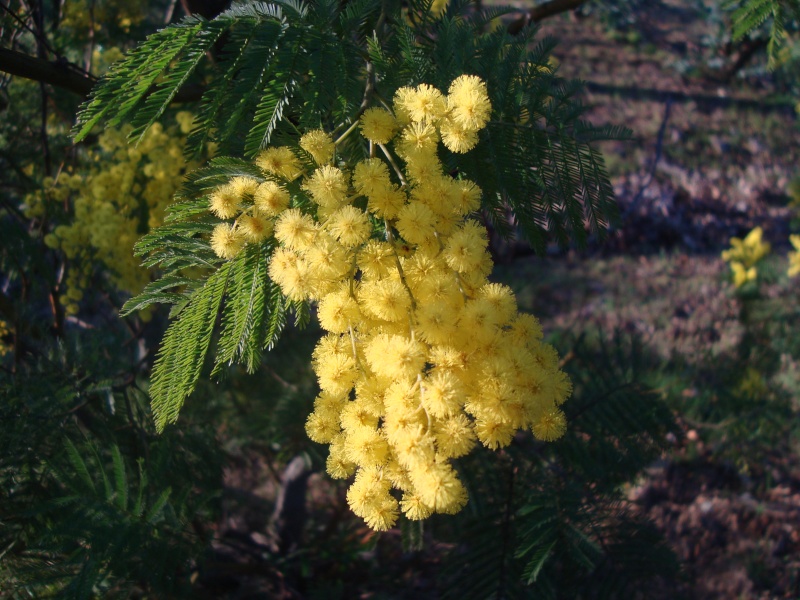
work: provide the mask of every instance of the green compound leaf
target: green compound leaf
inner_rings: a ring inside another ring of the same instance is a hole
[[[192,392],[200,375],[207,352],[209,348],[217,313],[222,302],[233,264],[229,262],[223,264],[192,297],[175,321],[170,325],[166,332],[154,366],[150,391],[154,416],[157,430],[161,432],[168,423],[174,423],[185,400]]]

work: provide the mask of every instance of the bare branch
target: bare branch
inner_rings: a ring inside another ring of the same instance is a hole
[[[522,17],[511,23],[508,27],[508,32],[514,36],[527,26],[531,24],[576,8],[587,2],[587,0],[550,0],[531,9]]]
[[[97,79],[75,65],[64,60],[50,61],[30,56],[26,54],[0,47],[0,71],[21,77],[48,84],[67,90],[87,98]],[[182,88],[172,102],[179,103],[195,102],[201,98],[204,88],[198,85],[187,85]]]

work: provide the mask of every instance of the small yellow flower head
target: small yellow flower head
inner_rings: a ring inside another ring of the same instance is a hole
[[[482,444],[487,447],[494,450],[507,446],[511,443],[516,428],[509,423],[498,419],[485,416],[481,416],[476,419],[475,424],[475,433]]]
[[[367,360],[374,371],[379,375],[398,380],[407,380],[415,377],[421,370],[425,363],[425,354],[423,345],[419,343],[399,335],[380,335],[370,342],[365,351]]]
[[[396,187],[387,187],[374,190],[370,195],[368,201],[368,210],[380,218],[395,219],[400,211],[407,201],[407,197],[403,190]]]
[[[553,408],[540,416],[537,422],[534,423],[531,428],[534,435],[539,439],[545,441],[553,441],[563,436],[566,431],[566,418],[563,412],[557,408]]]
[[[482,192],[478,186],[469,180],[456,181],[458,192],[456,196],[457,200],[455,208],[456,213],[463,216],[473,212],[479,209]]]
[[[345,444],[345,453],[347,458],[353,462],[363,467],[377,467],[386,463],[389,456],[389,446],[387,442],[376,429],[367,427],[359,427],[348,433]]]
[[[254,243],[258,243],[269,237],[272,233],[273,229],[273,223],[259,214],[253,215],[243,215],[239,218],[238,223],[240,229],[246,240]]]
[[[235,229],[233,225],[226,223],[220,223],[213,230],[210,241],[212,250],[221,258],[230,260],[236,256],[242,248],[244,244],[244,240],[241,234]]]
[[[789,253],[789,267],[787,273],[789,277],[794,277],[800,274],[800,235],[790,235],[790,241],[795,250],[795,251]]]
[[[478,142],[478,136],[475,130],[469,129],[460,124],[458,121],[447,119],[442,123],[440,130],[442,141],[447,148],[453,152],[459,154],[463,154],[474,148]]]
[[[275,229],[275,237],[285,246],[290,249],[297,251],[302,251],[308,248],[315,238],[317,231],[317,226],[311,217],[302,213],[299,209],[290,209],[283,212],[276,222]]]
[[[320,129],[308,132],[301,137],[299,144],[301,148],[310,154],[318,165],[328,164],[333,157],[335,149],[334,141],[329,134]]]
[[[363,284],[359,291],[359,303],[370,317],[392,322],[406,321],[411,305],[411,300],[405,287],[398,281],[391,279],[383,279],[385,280],[369,281]]]
[[[391,245],[386,242],[375,240],[370,240],[360,249],[357,259],[357,263],[359,268],[368,279],[381,279],[389,275],[390,271],[395,268],[395,260]]]
[[[447,241],[444,252],[445,259],[451,268],[460,273],[465,273],[477,269],[483,260],[487,245],[482,229],[478,224],[472,221],[468,221],[463,228],[452,235]]]
[[[299,160],[294,153],[289,147],[271,147],[261,152],[255,160],[256,165],[265,171],[291,181],[298,177],[302,171]]]
[[[422,405],[429,414],[438,418],[452,417],[461,407],[463,392],[459,381],[454,375],[444,372],[439,372],[431,375],[422,383],[420,397]]]
[[[321,411],[316,410],[311,413],[306,421],[305,428],[306,432],[311,440],[318,443],[330,443],[341,431],[338,421],[339,412],[321,410]]]
[[[320,301],[318,309],[318,318],[323,329],[332,333],[342,334],[347,332],[360,321],[361,317],[360,309],[355,299],[351,297],[349,287],[345,287],[336,292],[328,294]]]
[[[237,176],[230,180],[229,184],[234,192],[241,198],[248,196],[253,196],[260,183],[255,178],[244,176]]]
[[[281,248],[275,251],[270,262],[269,273],[271,279],[278,283],[283,293],[292,300],[307,300],[314,291],[314,283],[308,263],[290,250]]]
[[[421,84],[410,93],[406,93],[400,100],[401,103],[399,107],[401,111],[405,111],[413,122],[418,123],[422,123],[426,122],[433,123],[437,121],[444,115],[447,110],[447,101],[440,91],[433,87],[427,84]]]
[[[329,455],[326,462],[326,470],[331,477],[335,479],[345,479],[353,475],[356,469],[356,465],[345,458],[344,444],[345,436],[341,433],[332,440],[329,450]]]
[[[477,131],[484,128],[490,117],[492,109],[486,85],[479,77],[471,75],[462,75],[452,82],[447,99],[450,115],[454,122],[464,129],[471,131]]]
[[[438,421],[434,429],[436,444],[439,453],[443,456],[449,458],[456,458],[467,455],[474,446],[476,441],[476,436],[473,429],[472,424],[464,414],[457,414],[457,415]]]
[[[372,231],[372,226],[366,213],[356,207],[348,205],[334,212],[327,220],[324,225],[324,229],[334,236],[343,245],[351,248],[363,244],[369,237]]]
[[[411,202],[402,208],[399,212],[397,218],[397,228],[403,238],[411,244],[423,244],[435,237],[435,229],[436,217],[432,211],[424,204],[420,202]]]
[[[209,198],[210,211],[221,219],[228,219],[237,215],[241,208],[241,196],[232,185],[226,184],[219,187],[213,192]]]
[[[516,316],[510,327],[511,338],[514,343],[521,346],[527,343],[533,342],[537,342],[543,338],[543,332],[540,323],[533,315],[522,313]]]
[[[486,299],[495,311],[498,322],[502,324],[508,323],[517,313],[517,309],[516,300],[512,290],[507,286],[496,283],[491,283],[483,286],[478,293],[478,297]]]
[[[429,506],[423,503],[419,495],[417,494],[406,492],[403,495],[400,505],[402,511],[409,520],[423,520],[429,517],[433,514],[433,509]]]
[[[364,195],[369,196],[375,193],[391,187],[391,183],[387,166],[382,160],[375,158],[371,158],[358,163],[355,168],[353,178],[353,184],[357,192]]]
[[[382,108],[377,107],[373,107],[365,110],[360,119],[360,126],[362,134],[365,138],[377,144],[386,144],[391,140],[397,130],[398,126],[397,122],[393,115],[388,111]]]
[[[304,258],[308,261],[312,275],[322,282],[328,281],[333,282],[343,278],[351,268],[351,258],[345,248],[329,234],[323,232],[317,234],[312,244],[304,250]]]
[[[396,145],[397,150],[404,159],[408,161],[418,160],[419,161],[429,161],[434,159],[438,140],[438,135],[435,127],[427,123],[419,123],[415,122],[406,127],[403,131],[401,140]]]
[[[259,212],[267,216],[277,216],[289,207],[290,199],[289,193],[283,188],[273,181],[266,181],[259,185],[254,194],[254,204]]]
[[[321,167],[314,171],[313,175],[304,183],[303,188],[311,194],[313,200],[321,206],[334,208],[340,206],[346,199],[348,187],[347,181],[344,173],[338,168],[326,165]]]
[[[323,391],[336,395],[348,393],[351,390],[358,376],[358,372],[353,358],[343,353],[335,353],[324,357],[315,365],[320,387]]]
[[[416,491],[423,503],[431,507],[434,511],[445,513],[458,510],[466,503],[466,491],[452,468],[445,464],[433,464],[426,470],[416,470],[411,473],[412,480]]]

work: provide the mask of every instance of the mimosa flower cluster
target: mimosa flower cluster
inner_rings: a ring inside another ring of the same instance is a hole
[[[244,244],[273,235],[278,243],[268,273],[290,299],[317,301],[319,322],[326,333],[313,352],[313,365],[321,390],[305,428],[311,440],[331,445],[326,468],[333,478],[355,478],[346,496],[351,509],[376,531],[393,527],[401,512],[409,519],[421,520],[435,513],[456,513],[467,503],[467,492],[451,461],[469,453],[478,442],[493,450],[509,445],[518,429],[530,428],[538,439],[551,441],[563,435],[567,420],[559,407],[571,393],[571,383],[559,368],[557,352],[542,340],[541,326],[533,316],[519,313],[512,289],[486,279],[493,267],[485,227],[471,216],[480,206],[481,190],[472,182],[447,175],[437,155],[440,141],[454,153],[473,149],[492,112],[484,82],[474,76],[462,76],[453,82],[447,95],[428,85],[398,90],[392,111],[377,107],[366,110],[358,124],[372,156],[349,168],[335,161],[336,143],[321,129],[302,136],[299,151],[286,147],[266,149],[256,161],[265,173],[265,182],[237,177],[210,195],[210,210],[222,219],[233,219],[217,226],[210,243],[220,257],[234,257]],[[294,198],[288,188],[303,191]]]
[[[93,165],[88,174],[61,173],[56,179],[46,177],[42,190],[26,198],[28,217],[45,218],[55,204],[68,207],[72,213],[71,221],[58,226],[43,239],[48,246],[62,250],[68,261],[64,293],[61,298],[67,314],[76,314],[84,291],[91,287],[96,263],[101,262],[106,266],[113,284],[120,289],[136,294],[150,281],[150,272],[141,268],[139,259],[133,255],[133,247],[142,232],[160,225],[184,174],[199,165],[185,162],[183,154],[185,137],[191,129],[193,117],[189,112],[179,112],[176,125],[164,129],[159,123],[152,126],[137,147],[128,145],[129,126],[118,129],[109,129],[99,136],[99,150],[90,154]]]

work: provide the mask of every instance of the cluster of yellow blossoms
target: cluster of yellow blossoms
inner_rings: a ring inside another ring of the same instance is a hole
[[[45,243],[64,252],[69,261],[65,284],[66,292],[62,298],[68,315],[76,313],[84,291],[89,286],[94,263],[99,260],[109,269],[112,282],[119,288],[136,294],[149,282],[149,273],[140,267],[140,261],[133,254],[133,246],[142,233],[163,223],[166,207],[170,204],[184,173],[199,165],[187,164],[183,156],[185,138],[192,126],[192,113],[182,112],[177,115],[178,125],[166,128],[154,123],[136,148],[128,144],[129,127],[106,130],[99,138],[100,149],[90,155],[94,165],[88,172],[80,175],[63,172],[56,179],[46,178],[42,190],[26,198],[28,217],[44,218],[49,212],[48,204],[57,203],[72,207],[74,217],[70,223],[59,225],[45,237]]]
[[[567,422],[559,406],[571,393],[571,383],[558,366],[557,352],[544,341],[536,318],[519,312],[511,288],[486,280],[492,268],[485,227],[468,216],[479,208],[481,192],[474,183],[449,177],[436,155],[440,138],[452,152],[465,152],[477,144],[477,134],[489,119],[491,107],[484,83],[475,76],[463,76],[454,81],[447,96],[428,85],[398,90],[392,111],[370,107],[360,119],[361,132],[369,144],[371,157],[358,163],[351,171],[334,163],[336,143],[321,129],[302,136],[298,153],[287,147],[267,149],[256,160],[265,173],[265,181],[237,177],[210,194],[210,210],[220,218],[236,220],[218,225],[212,236],[212,246],[221,257],[233,257],[245,243],[273,235],[280,245],[273,254],[269,274],[290,299],[317,301],[320,325],[327,332],[313,352],[313,365],[321,390],[305,426],[311,440],[331,445],[326,469],[333,478],[356,477],[347,494],[349,506],[375,530],[392,528],[401,511],[410,519],[423,519],[434,513],[456,513],[467,503],[467,492],[450,461],[469,453],[477,441],[494,450],[508,445],[518,429],[530,427],[537,438],[551,441],[563,435]],[[294,203],[287,184],[302,177],[302,192]],[[374,157],[379,148],[387,160]],[[396,155],[406,164],[401,171]]]
[[[763,241],[763,231],[761,227],[755,227],[743,240],[735,237],[731,239],[731,248],[722,252],[723,261],[729,262],[734,277],[734,285],[738,288],[750,281],[755,281],[757,277],[757,263],[770,253],[771,247],[769,243]]]

